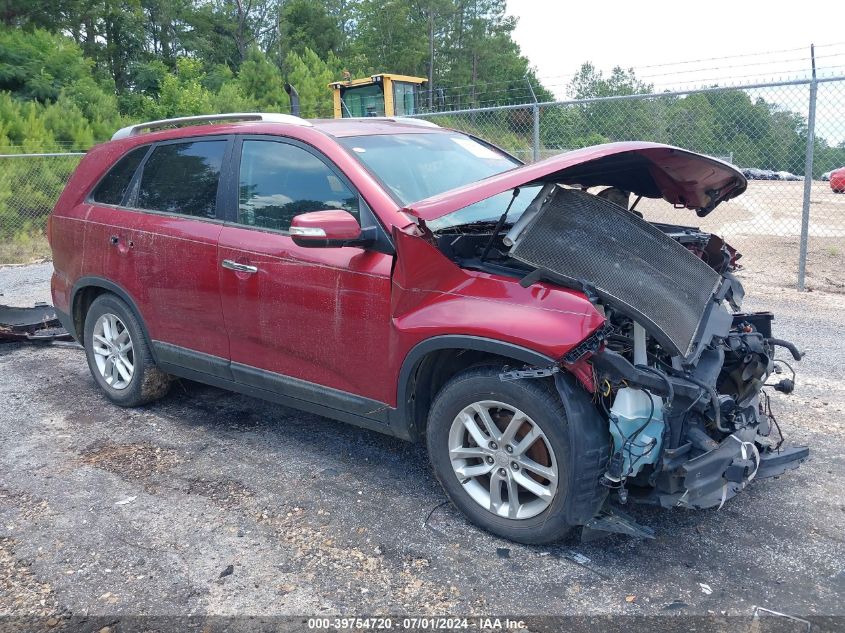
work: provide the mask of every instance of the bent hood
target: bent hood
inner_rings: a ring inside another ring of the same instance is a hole
[[[564,153],[542,161],[516,168],[408,205],[403,211],[423,220],[432,220],[517,187],[533,184],[553,183],[584,186],[612,186],[649,198],[663,198],[675,206],[694,209],[702,218],[720,203],[743,193],[748,185],[745,177],[733,166],[713,158],[668,145],[645,142],[620,142],[593,146]]]

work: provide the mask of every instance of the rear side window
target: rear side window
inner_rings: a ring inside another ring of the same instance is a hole
[[[215,218],[215,206],[220,172],[227,141],[222,140],[165,144],[156,147],[145,164],[137,197],[136,208],[207,218]]]
[[[135,172],[148,150],[148,145],[134,149],[125,155],[117,162],[96,187],[92,195],[93,201],[101,204],[120,205]]]
[[[333,209],[346,210],[357,218],[359,213],[357,194],[350,190],[324,162],[313,154],[299,147],[285,143],[259,140],[245,140],[243,144],[240,166],[238,223],[248,225],[285,231],[289,229],[293,216],[312,211]]]

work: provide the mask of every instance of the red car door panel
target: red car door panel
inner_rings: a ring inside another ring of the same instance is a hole
[[[94,205],[89,214],[87,241],[98,246],[86,250],[103,252],[100,275],[121,287],[135,303],[152,339],[224,358],[228,358],[228,338],[224,332],[217,271],[217,241],[222,225],[193,219]]]
[[[236,377],[251,382],[249,372],[237,373],[236,363],[344,391],[382,402],[388,402],[394,397],[384,361],[388,341],[391,256],[358,248],[316,249],[299,248],[285,235],[227,225],[220,235],[219,258],[253,266],[259,269],[254,273],[237,272],[220,266],[220,284],[225,324],[230,337],[230,352]]]
[[[123,202],[126,206],[93,204],[88,214],[89,232],[86,236],[87,250],[103,254],[99,269],[103,278],[118,285],[135,304],[161,360],[167,361],[167,351],[173,346],[228,360],[228,338],[224,327],[217,270],[217,241],[223,225],[216,218],[219,175],[226,150],[230,143],[227,139],[166,142],[154,146],[142,163]]]
[[[236,145],[233,177],[232,222],[221,231],[218,256],[221,294],[234,378],[258,387],[299,390],[301,398],[327,399],[326,392],[310,391],[315,384],[378,402],[374,404],[393,401],[395,388],[387,378],[384,360],[390,325],[390,287],[391,255],[361,248],[299,248],[286,233],[292,218],[299,213],[324,209],[344,209],[359,218],[363,214],[368,227],[374,220],[349,182],[336,167],[310,147],[291,140],[258,138],[245,138]],[[347,399],[343,393],[331,393],[333,398]]]

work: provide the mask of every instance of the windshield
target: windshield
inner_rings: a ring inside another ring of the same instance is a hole
[[[520,162],[463,134],[432,133],[428,134],[413,133],[409,134],[378,135],[341,138],[340,142],[353,152],[395,195],[403,205],[459,187],[520,166]],[[428,223],[429,228],[435,230],[481,221],[496,221],[507,207],[513,194],[510,190]],[[518,218],[539,191],[539,187],[526,187],[514,202],[507,218],[511,222]]]

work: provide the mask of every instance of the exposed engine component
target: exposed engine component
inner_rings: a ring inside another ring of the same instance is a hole
[[[625,313],[651,332],[668,351],[686,358],[695,353],[699,326],[721,280],[720,274],[676,241],[669,238],[657,227],[611,202],[582,191],[558,188],[516,239],[509,253],[513,258],[547,274],[549,279],[595,294],[603,303]]]
[[[736,313],[728,331],[712,340],[693,365],[683,363],[626,315],[605,305],[608,322],[605,349],[592,357],[600,381],[597,399],[605,410],[613,443],[613,453],[604,480],[607,486],[619,489],[621,501],[629,499],[668,506],[679,505],[699,508],[718,507],[758,476],[769,477],[796,466],[809,454],[806,448],[790,449],[788,456],[780,450],[782,437],[776,442],[769,439],[774,429],[780,435],[764,386],[788,393],[794,386],[794,371],[785,361],[775,360],[775,347],[791,348],[789,343],[771,338],[771,313]],[[789,367],[792,376],[774,384],[768,380],[782,371],[781,366]],[[646,446],[659,434],[653,455]],[[670,406],[666,406],[669,387],[672,384]],[[659,415],[652,414],[650,401]]]
[[[611,484],[618,484],[629,477],[635,477],[645,465],[653,464],[659,459],[665,427],[663,419],[663,402],[661,398],[642,389],[623,387],[617,391],[608,417],[610,422],[610,433],[613,439],[613,452],[605,479]]]
[[[618,500],[697,508],[718,508],[754,479],[774,476],[797,466],[810,455],[806,447],[786,448],[767,389],[789,394],[795,388],[795,371],[775,353],[781,347],[798,361],[802,355],[792,343],[773,337],[771,312],[740,313],[744,290],[733,274],[741,255],[720,238],[693,227],[648,222],[626,205],[626,189],[605,190],[598,196],[582,190],[546,184],[503,238],[498,234],[506,228],[502,221],[473,223],[434,234],[438,248],[461,266],[490,273],[520,276],[523,288],[543,281],[580,290],[605,317],[605,323],[561,359],[562,368],[590,363],[594,401],[605,417],[612,447],[601,483],[617,492]],[[606,507],[590,528],[631,534],[632,527]],[[507,379],[548,376],[550,370],[513,372]],[[787,368],[790,376],[777,377]]]

